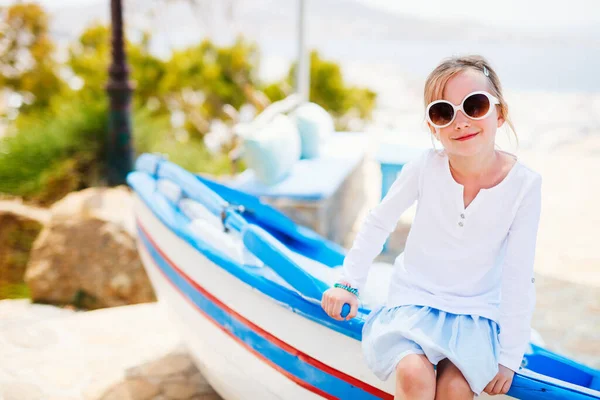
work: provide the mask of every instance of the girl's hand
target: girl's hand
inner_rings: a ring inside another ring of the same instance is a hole
[[[506,394],[510,388],[513,380],[514,375],[514,371],[500,364],[499,365],[499,371],[492,381],[485,387],[484,392],[490,395]]]
[[[351,306],[351,310],[345,320],[349,320],[353,318],[357,315],[358,303],[358,298],[353,294],[341,288],[331,288],[324,292],[321,304],[324,311],[331,317],[339,321],[343,321],[345,319],[341,317],[341,311],[344,304],[347,303]]]

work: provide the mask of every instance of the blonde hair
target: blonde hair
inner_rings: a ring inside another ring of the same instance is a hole
[[[470,69],[483,73],[490,80],[490,93],[499,99],[500,115],[509,126],[518,144],[518,138],[513,124],[509,117],[508,110],[508,106],[503,95],[501,83],[496,73],[484,57],[477,55],[464,56],[452,57],[444,60],[430,73],[426,81],[424,89],[424,102],[426,107],[433,101],[442,99],[444,90],[447,83],[450,79],[460,73]]]

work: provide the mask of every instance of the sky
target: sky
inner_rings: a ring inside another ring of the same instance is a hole
[[[362,3],[394,12],[420,17],[442,20],[466,20],[475,19],[479,22],[492,24],[524,30],[536,30],[542,28],[563,31],[569,29],[581,29],[595,25],[600,25],[600,0],[504,0],[500,1],[478,0],[459,0],[455,1],[441,0],[411,1],[383,0],[356,0]]]
[[[600,0],[504,0],[500,1],[478,0],[417,0],[409,1],[387,0],[346,0],[355,1],[392,12],[428,19],[452,21],[468,21],[474,19],[481,23],[518,29],[524,31],[540,29],[559,32],[580,31],[594,26],[600,26]],[[98,2],[98,0],[38,0],[48,8],[55,9],[70,5]],[[0,5],[13,4],[16,0],[0,0]],[[308,5],[313,1],[319,0],[308,0]]]

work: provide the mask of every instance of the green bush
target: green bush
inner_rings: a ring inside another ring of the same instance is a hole
[[[341,67],[337,63],[323,59],[317,51],[312,51],[310,57],[310,89],[309,100],[320,105],[329,112],[338,120],[336,125],[341,129],[346,128],[340,125],[342,118],[350,113],[364,119],[370,119],[376,104],[376,93],[369,89],[350,86],[344,81]],[[295,85],[297,64],[293,64],[285,81],[268,85],[262,90],[272,101],[277,101],[291,94]]]
[[[0,7],[0,72],[0,87],[22,95],[27,98],[20,108],[20,112],[37,111],[46,108],[50,104],[52,97],[64,90],[66,85],[62,80],[58,71],[58,64],[53,57],[55,49],[49,30],[50,23],[48,15],[40,5],[35,3],[18,2],[8,7]]]
[[[18,283],[14,284],[0,284],[0,299],[17,299],[30,298],[30,293],[29,289],[25,283]]]
[[[87,102],[74,98],[63,101],[51,114],[29,114],[19,119],[14,129],[17,133],[0,139],[0,192],[23,197],[27,200],[44,205],[50,204],[72,191],[102,183],[106,157],[105,146],[108,128],[108,117],[106,101]],[[134,144],[137,155],[145,152],[166,154],[170,160],[191,171],[220,175],[230,173],[231,164],[226,155],[214,155],[209,152],[201,139],[177,137],[166,115],[154,115],[149,111],[134,111],[132,127]]]
[[[0,139],[0,192],[16,195],[43,204],[51,203],[71,191],[92,185],[95,175],[90,172],[98,169],[97,158],[105,138],[107,127],[107,115],[106,102],[101,100],[94,103],[81,102],[75,98],[68,102],[57,102],[57,106],[51,111],[25,115],[18,119],[8,136]]]
[[[5,213],[0,216],[0,263],[0,299],[9,298],[21,298],[29,296],[29,291],[23,279],[32,246],[39,233],[43,227],[41,223],[9,213]]]
[[[207,149],[202,140],[187,136],[184,132],[179,134],[184,138],[178,138],[170,124],[168,117],[164,115],[154,116],[148,111],[139,111],[135,113],[133,124],[134,136],[134,144],[137,154],[148,153],[160,153],[166,155],[169,160],[192,172],[216,175],[230,174],[231,163],[226,155],[213,155]]]

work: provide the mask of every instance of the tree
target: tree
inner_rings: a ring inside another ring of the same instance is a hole
[[[82,81],[81,93],[85,98],[96,97],[104,93],[104,89],[108,79],[108,68],[110,60],[110,31],[107,26],[99,25],[93,25],[85,30],[74,44],[69,47],[69,55],[67,64],[75,75]],[[148,33],[144,33],[141,43],[135,44],[130,42],[126,42],[126,50],[131,73],[131,77],[135,84],[134,99],[134,106],[144,106],[151,99],[158,95],[157,91],[166,71],[166,66],[164,62],[151,54],[148,47],[152,36]]]
[[[17,93],[23,97],[24,103],[20,108],[21,113],[34,109],[42,109],[48,106],[52,97],[63,89],[65,85],[58,75],[58,67],[54,57],[54,46],[49,35],[47,14],[39,5],[32,3],[18,3],[7,8],[5,7],[0,8],[1,19],[0,40],[0,86]]]
[[[167,63],[165,78],[161,83],[159,91],[164,100],[174,107],[184,111],[187,116],[186,126],[190,132],[202,135],[208,131],[208,125],[212,119],[227,119],[231,117],[224,110],[226,106],[230,106],[237,110],[245,103],[252,103],[259,109],[264,108],[266,102],[254,88],[258,85],[257,73],[259,62],[259,55],[257,47],[240,38],[230,47],[218,47],[209,40],[202,41],[199,45],[175,52]]]
[[[312,50],[310,58],[310,101],[319,104],[339,120],[352,113],[363,119],[369,119],[376,103],[376,93],[366,88],[361,88],[347,85],[344,81],[341,69],[337,63],[322,59],[318,52]],[[290,94],[295,86],[296,68],[295,62],[291,67],[286,80],[275,84],[271,84],[265,87],[264,91],[271,101],[276,101]]]

